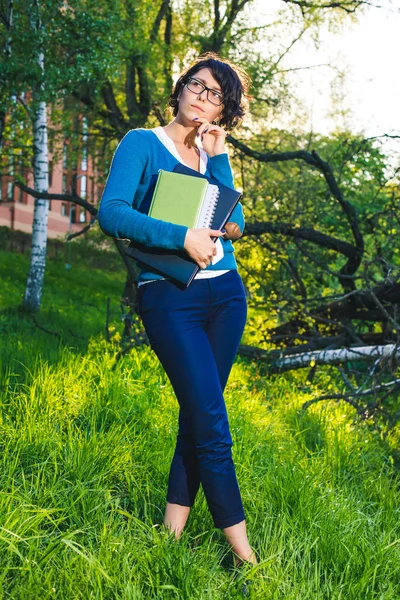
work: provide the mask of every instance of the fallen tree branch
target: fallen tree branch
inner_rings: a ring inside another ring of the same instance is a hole
[[[321,322],[331,323],[333,331],[344,329],[343,320],[346,319],[365,321],[385,321],[386,317],[377,306],[375,298],[379,300],[382,305],[387,306],[387,312],[394,310],[393,305],[400,304],[400,284],[396,283],[392,284],[388,284],[382,283],[369,290],[356,290],[328,304],[317,307],[307,312],[308,316]],[[301,326],[307,334],[308,328],[307,321],[300,316],[296,316],[281,325],[266,331],[269,336],[282,335],[286,333],[294,333]],[[371,290],[375,297],[370,294]]]
[[[290,366],[296,368],[309,367],[311,363],[320,364],[339,364],[345,361],[357,361],[361,360],[366,361],[378,358],[388,358],[392,357],[394,350],[396,358],[400,357],[400,349],[394,344],[389,344],[382,346],[362,346],[355,347],[304,353],[285,357],[277,361],[276,365],[278,368]]]
[[[388,358],[395,359],[400,358],[400,349],[397,344],[388,344],[380,346],[360,346],[347,348],[333,349],[327,349],[319,351],[313,351],[288,355],[287,357],[283,351],[270,351],[251,346],[243,345],[239,346],[238,353],[242,356],[257,359],[269,364],[270,372],[280,372],[295,369],[310,367],[316,365],[339,364],[350,361],[368,361],[377,359]]]
[[[84,336],[82,336],[78,334],[74,333],[70,327],[67,328],[72,337],[86,341],[88,341],[88,338]]]
[[[32,316],[32,319],[36,327],[46,333],[55,337],[61,341],[62,339],[62,337],[58,332],[54,332],[45,328],[39,324],[36,320],[34,316]]]
[[[400,388],[400,378],[392,381],[378,385],[362,391],[355,393],[350,392],[345,394],[326,394],[310,400],[304,403],[301,407],[302,410],[305,410],[315,403],[326,400],[344,400],[350,404],[359,411],[361,408],[358,404],[351,399],[375,394],[383,390],[388,390],[392,385],[392,389],[389,390],[389,393],[396,388]],[[361,409],[366,411],[366,406]]]

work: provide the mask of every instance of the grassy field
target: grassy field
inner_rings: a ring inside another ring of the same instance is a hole
[[[73,266],[68,272],[61,260],[48,261],[42,309],[36,323],[59,336],[42,331],[20,308],[29,260],[25,255],[0,252],[1,411],[0,416],[0,599],[173,599],[206,600],[240,598],[240,585],[232,576],[233,559],[222,532],[214,527],[201,489],[179,543],[162,528],[168,472],[177,430],[178,405],[166,375],[149,346],[137,347],[115,364],[116,344],[105,340],[106,301],[111,300],[111,330],[116,341],[122,327],[119,300],[124,281],[123,271]],[[352,423],[352,408],[331,402],[312,406],[304,415],[298,408],[312,395],[301,385],[302,373],[261,378],[255,363],[237,357],[225,394],[234,444],[233,453],[246,514],[250,541],[261,561],[254,571],[253,598],[295,600],[400,600],[400,509],[399,466],[393,458],[400,443],[398,428],[384,439],[369,427]],[[323,392],[324,375],[317,382]]]

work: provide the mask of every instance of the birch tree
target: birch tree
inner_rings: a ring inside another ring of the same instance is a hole
[[[308,367],[311,382],[320,366],[338,369],[348,390],[347,396],[354,405],[354,395],[384,394],[368,403],[368,411],[380,410],[381,400],[400,386],[393,372],[399,360],[400,332],[398,313],[400,302],[400,277],[394,241],[399,223],[397,186],[393,190],[383,176],[385,158],[370,140],[360,139],[349,132],[327,140],[311,133],[308,138],[263,125],[285,107],[285,84],[281,62],[287,50],[279,51],[267,61],[255,51],[257,36],[262,36],[265,45],[272,44],[277,23],[248,27],[246,10],[252,5],[251,0],[207,3],[203,12],[197,0],[189,0],[173,4],[170,0],[161,0],[157,3],[126,1],[123,5],[106,2],[71,3],[58,10],[58,3],[47,0],[58,20],[55,28],[45,14],[47,58],[46,79],[53,80],[49,72],[57,71],[57,89],[63,86],[91,119],[90,133],[107,152],[130,128],[165,124],[169,116],[164,100],[172,85],[172,56],[177,67],[185,65],[191,56],[211,49],[241,64],[252,75],[255,100],[252,109],[253,131],[242,130],[228,137],[235,174],[242,190],[247,220],[238,263],[245,276],[250,303],[253,309],[247,324],[252,346],[241,346],[239,353],[257,359],[260,371],[267,365],[268,373]],[[47,174],[44,154],[46,136],[44,96],[39,94],[43,104],[38,103],[35,115],[35,190],[25,189],[35,197],[38,210],[32,252],[32,279],[27,281],[40,294],[45,264],[46,199],[53,199],[82,203],[71,190],[70,197],[45,194]],[[354,1],[319,3],[282,0],[291,9],[284,14],[300,26],[288,48],[292,48],[306,30],[317,31],[328,8],[334,11],[333,19],[347,17],[365,2]],[[130,336],[128,321],[135,311],[135,274],[129,271],[123,297],[129,307],[124,335]],[[28,296],[27,306],[40,306],[40,295]],[[60,65],[66,65],[70,74],[60,76]],[[124,258],[122,242],[118,241],[118,248]],[[97,214],[93,208],[91,225]],[[44,77],[44,58],[40,68]],[[102,164],[110,164],[103,155]]]
[[[37,61],[41,76],[37,84],[32,90],[33,110],[33,140],[34,148],[33,159],[34,187],[36,191],[40,193],[48,191],[48,143],[47,120],[47,108],[43,93],[44,89],[45,59],[43,45],[44,30],[41,18],[39,0],[35,0],[33,4],[34,10],[31,19],[31,25],[32,31],[38,41]],[[24,307],[30,310],[38,310],[40,307],[43,285],[46,261],[47,235],[49,201],[40,196],[35,198],[32,235],[32,243],[30,263],[24,299]]]

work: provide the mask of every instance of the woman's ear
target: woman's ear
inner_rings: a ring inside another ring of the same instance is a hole
[[[179,101],[182,95],[185,85],[180,84],[180,87],[177,98],[177,101]]]

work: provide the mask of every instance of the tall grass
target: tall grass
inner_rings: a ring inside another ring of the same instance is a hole
[[[2,275],[0,326],[2,336],[0,406],[0,597],[22,599],[226,599],[240,597],[240,587],[231,572],[232,557],[222,532],[214,527],[201,488],[181,539],[177,543],[162,526],[168,472],[177,433],[178,406],[171,385],[156,357],[148,346],[137,347],[115,365],[116,347],[104,340],[106,297],[111,297],[113,324],[120,329],[118,302],[125,275],[78,266],[67,272],[60,262],[49,263],[42,309],[36,322],[59,337],[40,331],[30,317],[19,310],[27,269],[27,257],[1,253]],[[310,394],[298,392],[299,375],[261,377],[256,363],[237,358],[225,394],[234,445],[233,453],[246,514],[249,538],[261,561],[254,571],[253,597],[263,599],[323,600],[400,599],[400,507],[399,474],[393,457],[399,444],[399,430],[394,430],[384,439],[369,428],[353,422],[351,408],[331,402],[313,406],[304,414],[298,409]]]

